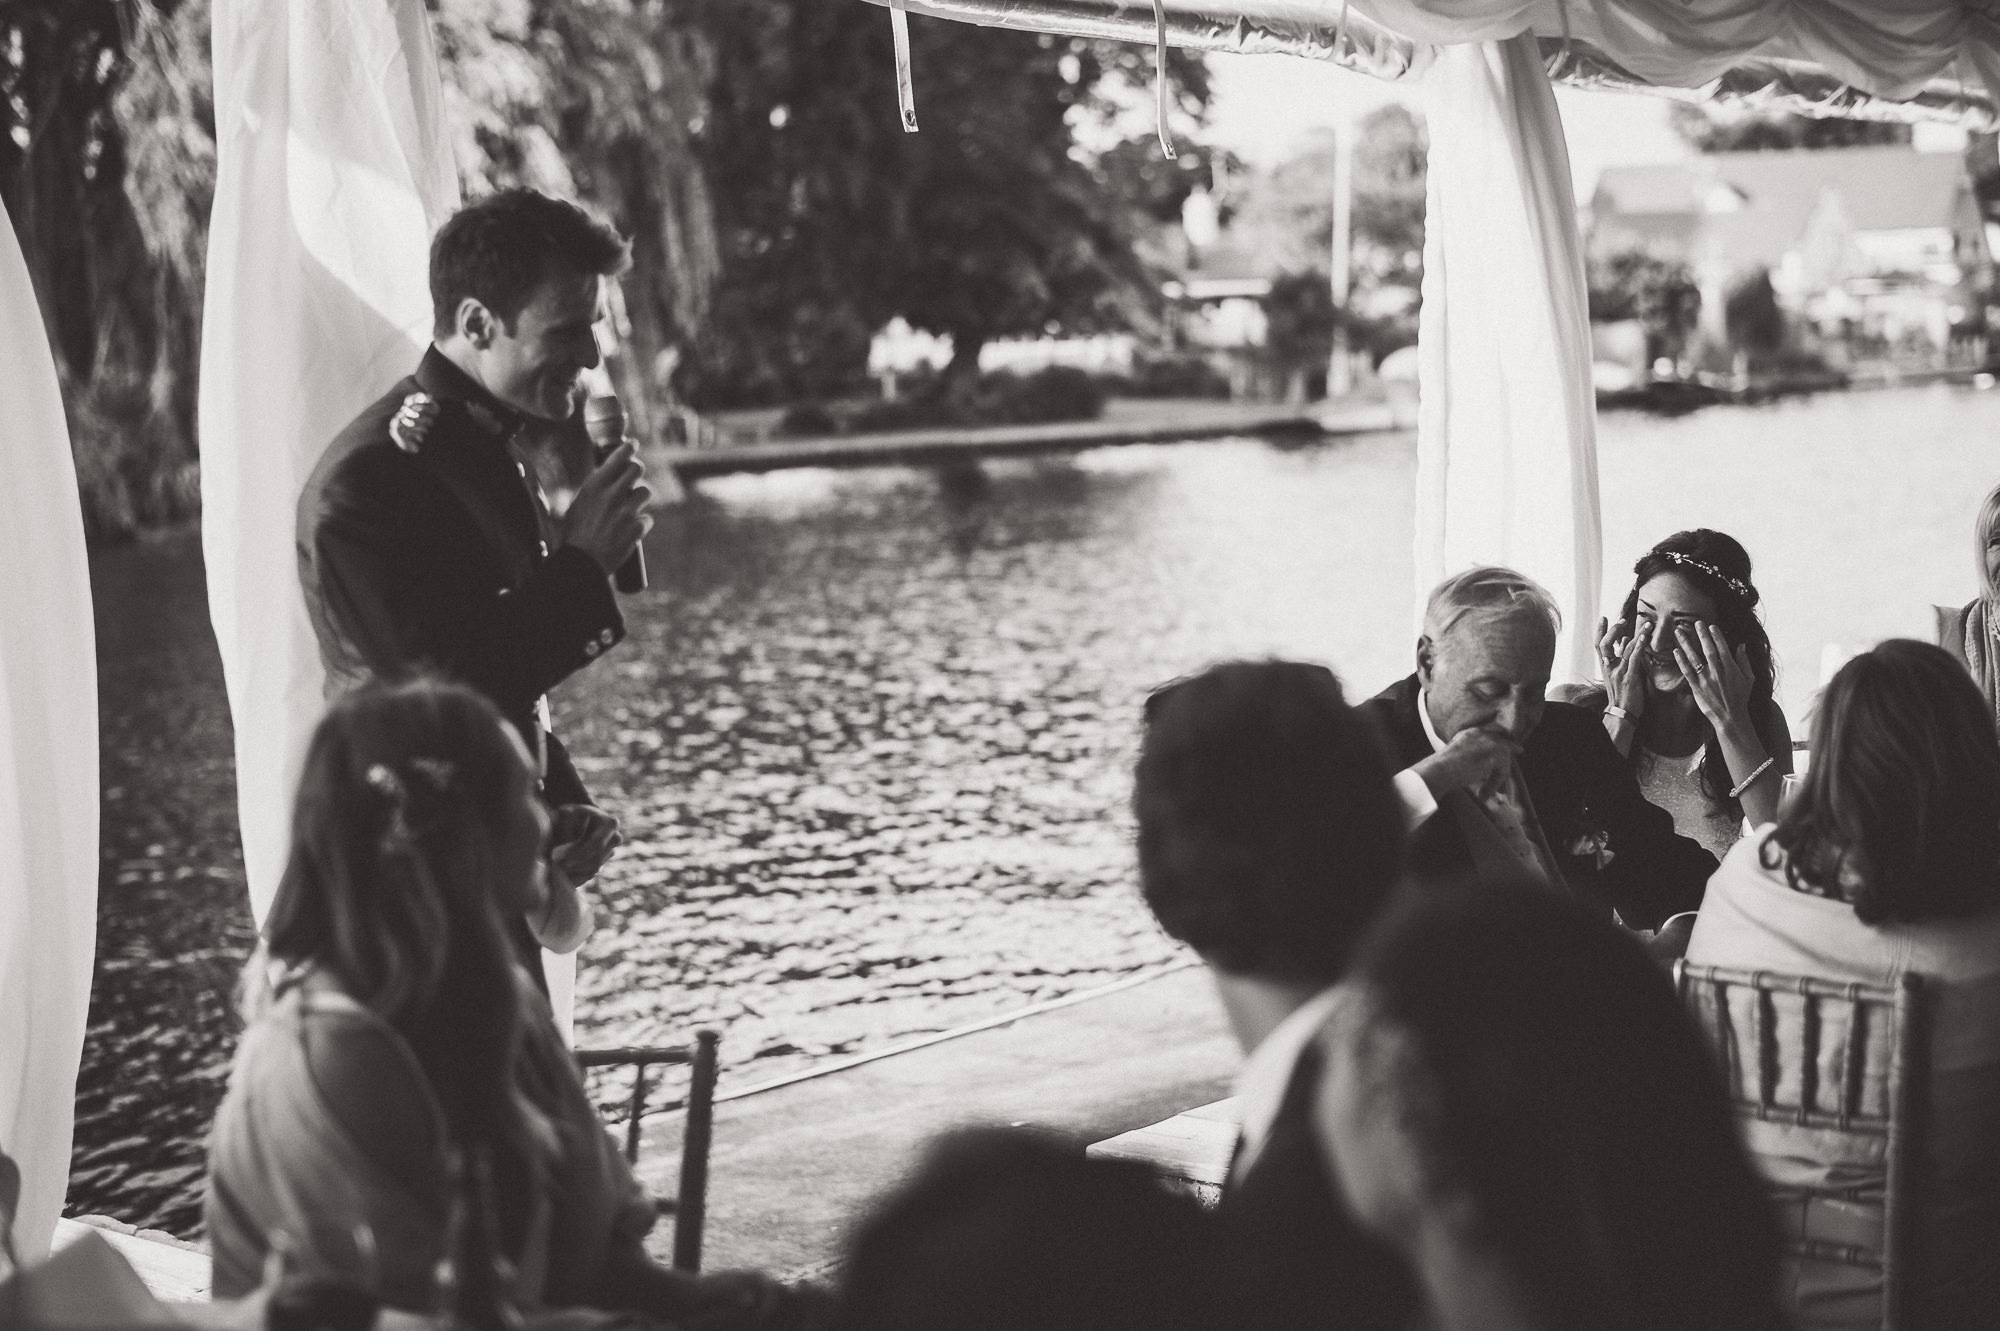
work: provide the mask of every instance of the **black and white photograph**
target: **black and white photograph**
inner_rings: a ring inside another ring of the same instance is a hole
[[[1963,0],[0,0],[0,787],[0,1331],[1994,1331],[2000,1307],[2000,10]]]

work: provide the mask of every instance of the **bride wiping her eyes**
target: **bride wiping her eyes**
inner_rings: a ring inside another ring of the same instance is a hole
[[[1580,694],[1574,701],[1603,709],[1607,733],[1632,765],[1645,797],[1672,814],[1678,834],[1697,840],[1720,859],[1749,827],[1776,820],[1783,776],[1793,771],[1791,731],[1774,697],[1775,668],[1747,553],[1735,539],[1710,529],[1676,532],[1647,551],[1634,565],[1634,582],[1615,622],[1600,621],[1597,651],[1605,684]]]

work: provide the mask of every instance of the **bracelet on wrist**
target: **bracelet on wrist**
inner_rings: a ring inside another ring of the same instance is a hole
[[[1608,717],[1623,721],[1630,722],[1630,716],[1626,708],[1613,704],[1608,704],[1604,709],[1604,715]]]
[[[1729,798],[1736,799],[1767,770],[1772,767],[1775,762],[1775,757],[1768,757],[1747,776],[1730,789]]]

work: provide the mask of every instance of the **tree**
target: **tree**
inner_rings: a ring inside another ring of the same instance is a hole
[[[889,26],[815,0],[715,0],[704,12],[718,47],[712,117],[700,148],[716,199],[724,258],[713,326],[700,351],[701,391],[712,400],[816,395],[858,379],[873,331],[893,316],[954,339],[953,378],[969,375],[990,338],[1055,330],[1085,333],[1144,321],[1157,299],[1157,277],[1140,258],[1134,208],[1107,185],[1125,177],[1120,150],[1104,172],[1079,143],[1078,125],[1108,117],[1119,90],[1151,85],[1147,53],[1136,48],[913,17],[911,27],[920,134],[905,135],[897,122]],[[1195,117],[1208,95],[1200,60],[1175,52],[1174,76],[1184,115]]]
[[[1731,288],[1725,300],[1725,329],[1731,345],[1755,357],[1767,356],[1783,347],[1787,329],[1786,319],[1777,299],[1767,271],[1760,269]]]
[[[695,13],[641,0],[570,0],[532,5],[528,0],[448,0],[434,17],[456,159],[469,196],[520,183],[587,200],[602,208],[633,242],[633,269],[620,286],[624,349],[609,365],[642,435],[652,432],[650,407],[670,391],[662,376],[675,362],[673,349],[691,341],[709,316],[720,262],[713,203],[694,142],[706,115],[712,52]]]
[[[1626,250],[1591,260],[1588,266],[1589,316],[1594,323],[1637,319],[1646,329],[1649,359],[1663,355],[1678,359],[1697,324],[1701,302],[1699,287],[1686,263],[1661,259],[1641,250]]]
[[[1423,119],[1401,104],[1388,104],[1364,116],[1355,128],[1350,225],[1350,299],[1346,317],[1350,340],[1376,360],[1414,340],[1417,304],[1422,281],[1428,138]],[[1330,131],[1315,137],[1304,150],[1272,169],[1253,175],[1239,197],[1232,229],[1239,247],[1269,256],[1273,268],[1292,274],[1319,273],[1322,284],[1330,257],[1335,141]]]
[[[195,426],[199,327],[215,157],[208,0],[0,0],[0,186],[40,297],[70,420],[88,532],[99,540],[191,517],[199,504]],[[705,319],[717,262],[711,207],[687,127],[701,124],[706,84],[702,38],[679,11],[640,0],[453,0],[433,7],[456,159],[469,194],[520,182],[579,195],[604,207],[634,238],[635,272],[624,285],[629,354],[614,366],[642,425],[655,363]]]
[[[1426,210],[1428,135],[1423,119],[1401,104],[1387,104],[1368,114],[1357,124],[1351,221],[1354,240],[1353,268],[1373,286],[1394,285],[1416,289],[1421,283]]]
[[[1296,375],[1325,366],[1331,353],[1334,333],[1340,321],[1340,313],[1334,305],[1328,273],[1321,269],[1309,269],[1293,273],[1284,273],[1275,278],[1263,306],[1266,318],[1266,345],[1273,362],[1288,374]]]
[[[175,521],[193,513],[197,500],[193,419],[206,218],[214,172],[212,112],[208,101],[206,0],[152,0],[128,5],[81,0],[20,0],[0,5],[0,187],[37,292],[71,423],[86,529],[94,540],[123,535],[142,525]]]
[[[1672,124],[1676,133],[1700,153],[1802,149],[1818,149],[1910,143],[1912,130],[1907,123],[1852,119],[1810,117],[1778,111],[1750,110],[1678,103],[1672,107]]]

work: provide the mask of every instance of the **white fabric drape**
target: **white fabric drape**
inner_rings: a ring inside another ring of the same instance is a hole
[[[1171,40],[1179,46],[1243,52],[1279,52],[1349,61],[1357,54],[1345,40],[1357,14],[1368,28],[1361,65],[1394,77],[1420,68],[1428,57],[1424,47],[1504,40],[1528,29],[1547,38],[1570,37],[1587,42],[1627,71],[1655,84],[1696,88],[1744,61],[1777,59],[1802,61],[1876,96],[1904,100],[1933,78],[1958,78],[2000,90],[2000,11],[1985,0],[1600,0],[1161,0]],[[897,0],[914,12],[1019,29],[1150,42],[1155,16],[1151,6],[1125,0]],[[1383,31],[1414,43],[1417,50],[1393,50],[1373,38]]]
[[[92,600],[76,476],[58,379],[30,276],[4,206],[0,206],[0,455],[6,458],[12,503],[0,530],[0,563],[13,572],[0,580],[0,1147],[22,1170],[22,1192],[12,1231],[15,1251],[26,1262],[46,1256],[69,1178],[76,1079],[85,1029],[94,957],[99,849],[98,713]]]
[[[1478,562],[1508,565],[1544,583],[1565,611],[1565,633],[1556,658],[1556,677],[1590,678],[1594,671],[1593,637],[1601,574],[1601,531],[1585,274],[1566,147],[1557,107],[1531,34],[1506,40],[1441,48],[1424,79],[1430,143],[1424,273],[1419,335],[1420,398],[1415,545],[1418,606],[1441,578]]]
[[[297,579],[294,549],[295,499],[322,450],[351,418],[415,366],[429,337],[428,238],[458,201],[456,179],[443,117],[441,85],[423,0],[316,0],[310,4],[215,0],[213,22],[218,178],[210,232],[199,402],[204,540],[210,603],[235,729],[240,826],[253,912],[260,924],[274,895],[287,847],[290,802],[306,739],[322,710],[323,674]]]

